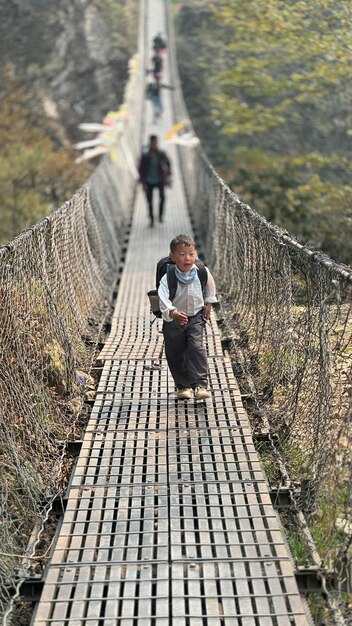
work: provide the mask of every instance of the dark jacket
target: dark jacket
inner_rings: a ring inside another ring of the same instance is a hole
[[[156,73],[160,73],[162,70],[163,62],[161,57],[157,55],[156,55],[152,58],[153,66],[153,72]]]
[[[166,47],[166,43],[164,40],[161,35],[156,35],[153,40],[153,49],[157,51],[162,50],[164,50]]]
[[[170,161],[166,153],[161,150],[157,150],[158,162],[158,168],[160,179],[163,184],[167,184],[170,182],[171,172],[171,166]],[[146,184],[146,177],[148,172],[150,155],[150,151],[142,154],[138,168],[139,175],[141,184]]]

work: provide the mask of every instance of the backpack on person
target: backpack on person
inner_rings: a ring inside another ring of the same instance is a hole
[[[172,302],[175,297],[177,289],[177,279],[175,269],[175,264],[169,256],[161,258],[157,263],[156,270],[156,289],[151,290],[147,293],[150,303],[152,313],[158,318],[162,317],[159,300],[158,289],[162,276],[167,275],[167,281],[170,295],[170,299]],[[199,279],[201,283],[203,293],[204,293],[207,283],[208,276],[207,271],[203,263],[198,258],[195,262]]]

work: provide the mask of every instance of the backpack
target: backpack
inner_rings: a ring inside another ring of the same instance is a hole
[[[169,256],[161,258],[157,263],[156,270],[156,288],[147,293],[150,303],[152,312],[157,318],[161,318],[162,316],[159,303],[158,289],[162,276],[167,274],[167,279],[170,296],[170,300],[173,301],[177,290],[177,280],[175,270],[175,264]],[[205,290],[208,276],[207,271],[203,263],[198,258],[195,262],[198,272],[198,276],[201,283],[203,294]]]
[[[152,83],[148,83],[145,90],[145,95],[147,99],[151,100],[160,98],[160,87],[158,84]]]

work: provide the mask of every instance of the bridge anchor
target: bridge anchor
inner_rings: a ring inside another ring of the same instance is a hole
[[[20,597],[22,601],[37,602],[40,600],[42,592],[44,585],[44,581],[41,575],[28,577],[26,580],[24,580],[20,586]]]
[[[295,577],[299,591],[304,594],[315,593],[324,593],[323,586],[323,578],[328,584],[331,589],[336,589],[335,571],[326,570],[320,567],[314,566],[298,566],[295,570]]]

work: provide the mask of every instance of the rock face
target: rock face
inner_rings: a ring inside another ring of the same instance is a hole
[[[77,127],[81,121],[100,121],[109,110],[116,110],[121,100],[124,84],[127,77],[127,61],[137,46],[136,35],[132,28],[126,35],[126,22],[129,12],[135,12],[131,22],[136,24],[137,1],[127,0],[52,0],[0,0],[0,56],[2,64],[10,62],[15,74],[23,84],[32,88],[39,97],[46,114],[59,120],[71,140],[82,139],[82,134]]]

